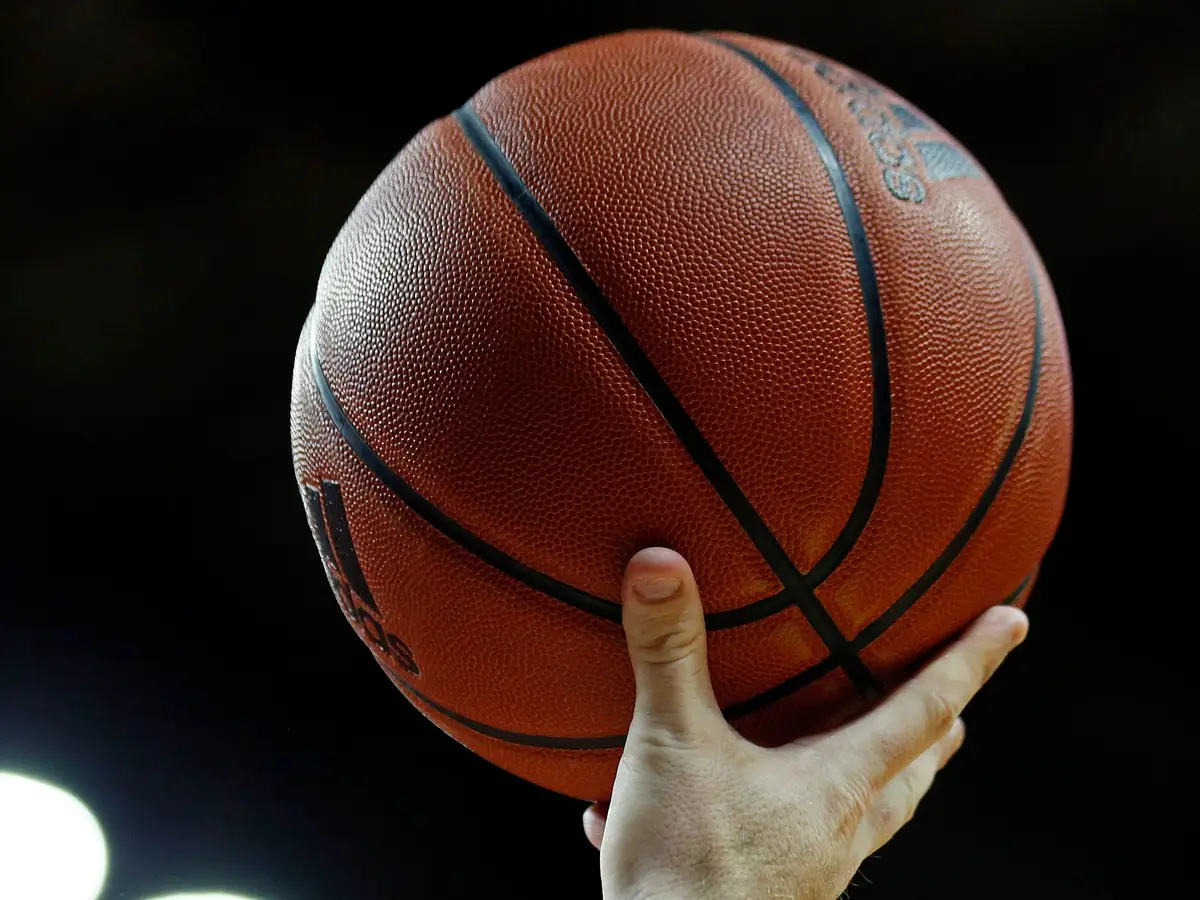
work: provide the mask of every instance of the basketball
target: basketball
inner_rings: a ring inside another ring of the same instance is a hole
[[[602,37],[554,51],[494,78],[460,108],[417,133],[363,196],[329,250],[296,353],[290,409],[294,473],[324,569],[343,612],[397,688],[433,723],[474,752],[523,779],[586,801],[609,797],[635,695],[618,600],[624,565],[641,547],[670,546],[691,562],[705,604],[711,680],[727,720],[748,739],[770,747],[849,717],[886,691],[992,604],[1024,604],[1061,517],[1068,480],[1073,405],[1066,342],[1052,285],[1031,241],[978,160],[923,111],[863,74],[807,50],[741,34],[640,31]]]

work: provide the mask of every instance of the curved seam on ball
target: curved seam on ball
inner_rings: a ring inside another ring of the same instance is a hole
[[[1021,415],[1014,433],[996,470],[977,503],[948,545],[923,574],[883,613],[860,631],[851,644],[858,650],[878,637],[907,612],[950,566],[965,547],[980,525],[999,492],[1013,466],[1031,423],[1037,398],[1042,351],[1043,331],[1043,314],[1037,274],[1031,262],[1029,266],[1033,287],[1035,318],[1031,367]]]
[[[593,737],[575,737],[539,735],[502,729],[479,722],[445,707],[412,686],[408,680],[389,668],[388,675],[404,690],[412,694],[421,702],[453,721],[480,735],[518,745],[561,750],[595,750],[621,748],[626,742],[627,734],[609,735]],[[798,690],[818,680],[839,666],[832,656],[827,658],[761,693],[722,709],[725,718],[731,720],[745,717],[789,696]],[[1036,566],[1010,594],[1000,601],[1000,605],[1010,605],[1018,599],[1028,586],[1037,570]]]
[[[762,556],[832,655],[840,659],[856,688],[866,695],[872,694],[878,687],[868,669],[850,652],[848,640],[813,591],[804,586],[803,576],[736,482],[715,451],[584,266],[473,109],[469,100],[453,116],[503,191],[587,309],[690,456]]]
[[[837,154],[810,106],[781,74],[753,53],[716,36],[702,35],[701,39],[733,51],[759,70],[783,96],[802,123],[823,164],[841,212],[854,257],[867,326],[872,378],[872,431],[867,464],[856,502],[840,533],[812,569],[804,577],[804,583],[813,590],[826,580],[847,556],[865,529],[880,495],[889,455],[892,417],[890,372],[881,298],[866,231],[857,202]]]
[[[392,470],[367,442],[340,405],[325,376],[316,348],[316,327],[315,322],[310,335],[310,355],[312,374],[325,409],[340,434],[357,458],[411,509],[430,525],[472,554],[504,573],[540,592],[581,610],[614,622],[621,621],[621,604],[585,592],[558,580],[521,562],[472,532],[449,516]]]

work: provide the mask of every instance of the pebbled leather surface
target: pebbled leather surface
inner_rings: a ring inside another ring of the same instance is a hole
[[[294,465],[299,483],[339,482],[359,560],[386,629],[408,645],[421,671],[413,676],[376,651],[388,674],[462,716],[501,730],[564,737],[598,737],[623,733],[632,709],[632,681],[620,626],[541,594],[476,558],[416,515],[353,455],[324,410],[310,371],[310,338],[341,407],[391,469],[463,526],[524,563],[614,602],[625,561],[640,546],[666,543],[690,558],[709,611],[732,610],[777,593],[780,586],[450,117],[428,126],[392,161],[356,208],[329,253],[297,353],[291,410]],[[871,360],[858,273],[833,189],[813,143],[781,92],[735,52],[691,34],[628,32],[564,48],[495,78],[473,99],[474,110],[793,560],[805,572],[830,547],[858,497],[871,437]],[[777,70],[810,106],[839,158],[864,223],[882,300],[892,391],[891,447],[878,503],[856,546],[816,592],[849,639],[904,593],[952,539],[988,484],[1020,418],[1033,350],[1033,269],[1040,283],[1044,333],[1039,390],[1032,422],[1010,475],[972,539],[941,579],[861,656],[885,681],[895,678],[1035,570],[1057,526],[1067,488],[1072,390],[1065,340],[1050,284],[1019,224],[979,165],[922,111],[855,72],[816,55],[748,36],[725,34]],[[709,634],[713,682],[723,706],[744,702],[822,660],[824,647],[798,610],[792,606],[766,619]],[[606,797],[620,751],[525,747],[476,734],[406,694],[432,721],[476,752],[528,780],[587,800]],[[852,713],[859,700],[837,669],[815,683],[734,722],[755,741],[778,743]],[[941,180],[925,177],[916,141],[950,144],[980,174]]]

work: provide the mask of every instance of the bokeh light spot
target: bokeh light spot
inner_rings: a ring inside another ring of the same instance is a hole
[[[102,890],[108,867],[108,850],[99,822],[83,802],[67,791],[38,779],[10,772],[0,772],[0,898],[7,900],[95,900]]]

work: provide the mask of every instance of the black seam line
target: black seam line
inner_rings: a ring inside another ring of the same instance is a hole
[[[872,641],[898,620],[949,567],[966,545],[981,523],[1001,488],[1016,459],[1032,419],[1037,396],[1042,348],[1043,314],[1037,276],[1031,264],[1030,270],[1033,286],[1035,317],[1032,363],[1022,412],[1015,431],[1003,456],[992,478],[964,523],[941,554],[917,580],[891,607],[867,626],[854,638],[852,645],[857,649]]]
[[[312,373],[326,411],[348,445],[359,459],[391,490],[430,525],[471,553],[513,578],[543,593],[579,609],[611,621],[621,622],[621,604],[582,591],[522,563],[467,529],[451,518],[394,472],[371,447],[348,417],[335,396],[325,376],[316,348],[316,324],[311,331],[310,349]]]
[[[445,707],[420,692],[406,679],[389,670],[392,679],[426,705],[448,718],[481,735],[514,744],[551,749],[576,750],[594,750],[622,748],[626,740],[626,734],[595,737],[560,737],[528,734],[500,729],[472,720]]]
[[[314,327],[311,349],[311,366],[315,382],[328,415],[352,451],[377,477],[430,525],[487,563],[528,586],[579,609],[613,622],[621,622],[621,605],[573,587],[517,560],[453,520],[394,472],[370,446],[344,411],[327,381],[316,350]],[[766,598],[734,609],[705,614],[706,631],[717,631],[752,623],[792,605],[791,593],[785,590]]]
[[[621,604],[575,588],[517,560],[453,520],[417,491],[387,465],[369,445],[340,405],[326,378],[316,350],[314,328],[310,344],[312,373],[323,404],[333,423],[356,456],[391,490],[430,525],[487,563],[532,588],[586,612],[613,622],[621,622]],[[791,594],[787,590],[735,609],[705,614],[706,631],[715,631],[749,624],[791,605]]]
[[[732,609],[705,614],[706,631],[717,631],[749,624],[766,618],[794,604],[793,593],[789,588],[767,597]]]
[[[710,35],[699,35],[702,39],[735,52],[761,72],[783,96],[801,121],[817,151],[836,197],[852,248],[858,276],[868,332],[872,379],[872,432],[867,464],[858,498],[842,530],[822,557],[804,577],[804,585],[813,590],[824,581],[846,557],[864,530],[880,494],[889,453],[891,425],[891,389],[886,337],[881,299],[866,232],[855,197],[835,151],[811,108],[784,77],[756,55],[728,41]]]
[[[837,657],[831,656],[761,693],[723,709],[723,715],[728,719],[737,719],[762,709],[816,681],[838,668],[841,664]]]
[[[564,737],[528,734],[501,729],[478,722],[444,707],[413,687],[410,681],[389,668],[388,673],[394,681],[421,701],[444,716],[481,735],[520,745],[551,749],[574,750],[604,750],[624,747],[626,734],[591,737]],[[741,718],[763,709],[832,672],[838,665],[833,656],[827,658],[781,683],[761,693],[723,709],[723,716],[729,720]],[[1035,568],[1001,604],[1011,604],[1023,593],[1036,572]]]
[[[1019,599],[1029,585],[1037,570],[1035,567],[1022,581],[999,605],[1012,605]]]
[[[837,667],[837,662],[832,656],[766,691],[724,709],[723,713],[727,719],[735,719],[757,711],[777,701],[817,680]],[[1036,566],[1010,594],[996,605],[1010,605],[1016,601],[1027,588],[1037,571]],[[859,653],[880,636],[887,629],[880,629],[876,633],[868,635],[865,630],[852,642],[852,648]]]
[[[504,730],[475,721],[443,706],[414,688],[409,680],[388,669],[392,679],[424,703],[448,718],[479,734],[515,744],[553,749],[588,750],[619,748],[625,745],[627,734],[592,737],[563,737],[531,734]],[[768,690],[722,710],[725,718],[732,719],[746,716],[771,704],[818,680],[839,667],[833,656],[827,658]]]
[[[713,449],[573,251],[471,107],[470,101],[454,113],[456,120],[492,174],[603,331],[674,433],[758,550],[832,654],[844,656],[849,642],[814,594],[803,586],[802,576],[734,480]],[[875,689],[875,681],[865,666],[846,656],[847,675],[864,693]]]

